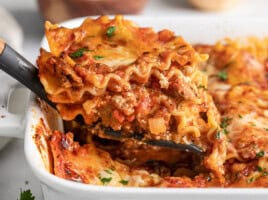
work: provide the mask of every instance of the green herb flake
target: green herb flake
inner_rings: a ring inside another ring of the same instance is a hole
[[[218,131],[215,136],[216,139],[219,140],[220,140],[221,136],[221,132],[219,131]]]
[[[229,132],[227,129],[223,129],[224,134],[227,135]]]
[[[106,36],[110,38],[111,37],[115,34],[116,28],[115,26],[111,26],[109,27],[108,27],[106,32]]]
[[[112,179],[112,177],[107,178],[105,177],[101,178],[103,177],[99,177],[99,178],[103,185],[110,183],[110,182]]]
[[[226,128],[229,126],[230,122],[232,119],[233,118],[225,117],[224,117],[221,122],[220,127],[225,129]]]
[[[256,180],[255,177],[252,177],[248,179],[247,182],[250,183],[254,182]]]
[[[198,85],[198,89],[202,89],[207,90],[207,88],[203,85]]]
[[[261,152],[256,153],[256,157],[259,158],[264,156],[265,152],[263,151],[259,151]]]
[[[240,113],[238,116],[241,120],[243,117]]]
[[[268,175],[268,171],[264,171],[262,174],[262,176],[267,176]]]
[[[264,130],[268,132],[268,128],[264,128]]]
[[[94,56],[93,56],[95,60],[99,60],[105,57],[100,55],[96,55]]]
[[[108,174],[112,174],[112,170],[110,169],[105,169],[104,171]]]
[[[35,198],[32,194],[30,190],[29,189],[24,191],[21,190],[20,192],[20,196],[19,200],[35,200]]]
[[[229,126],[230,122],[232,119],[233,118],[225,117],[224,117],[221,122],[220,126],[223,130],[224,135],[225,134],[228,134],[229,132],[226,128]]]
[[[76,58],[82,57],[83,56],[85,51],[90,51],[86,48],[85,47],[81,48],[74,52],[70,54],[70,57],[75,59]]]
[[[258,166],[256,166],[256,168],[258,172],[262,172],[263,171],[262,167]]]
[[[220,71],[220,73],[219,71],[217,75],[220,80],[225,81],[228,79],[228,75],[227,72],[223,71]]]
[[[129,181],[127,180],[123,180],[119,181],[122,185],[127,185]]]

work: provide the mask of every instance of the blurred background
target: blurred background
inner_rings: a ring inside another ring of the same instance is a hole
[[[268,0],[172,0],[0,0],[0,37],[6,41],[17,50],[25,57],[34,64],[39,52],[40,42],[43,36],[43,24],[45,19],[57,23],[76,17],[91,15],[112,14],[134,14],[143,16],[162,17],[204,17],[227,17],[231,18],[236,17],[244,18],[249,17],[255,17],[268,18]],[[0,151],[0,200],[6,200],[17,199],[20,189],[31,189],[37,200],[43,200],[41,189],[38,180],[34,177],[25,160],[23,146],[23,140],[19,139],[12,139],[14,140],[0,138],[0,149],[6,144],[5,148]],[[0,82],[6,82],[2,80],[0,75]]]
[[[0,32],[0,36],[19,49],[23,46],[24,54],[30,61],[34,62],[38,53],[36,43],[38,46],[43,34],[43,20],[49,20],[56,23],[72,18],[89,15],[112,14],[135,14],[145,16],[185,16],[208,17],[222,16],[223,17],[268,17],[267,7],[268,3],[267,0],[181,0],[22,0],[0,0],[0,15],[1,19],[0,24],[0,30],[6,30]],[[12,29],[13,35],[8,34],[8,29]],[[12,21],[12,23],[7,23],[7,18],[9,18],[9,22]]]

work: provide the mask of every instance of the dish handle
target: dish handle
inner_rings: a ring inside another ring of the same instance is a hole
[[[4,102],[0,102],[0,136],[3,137],[8,137],[23,138],[24,136],[25,123],[26,123],[25,117],[29,101],[30,95],[30,91],[26,88],[19,84],[16,85],[10,88],[7,94],[7,98],[6,103]]]

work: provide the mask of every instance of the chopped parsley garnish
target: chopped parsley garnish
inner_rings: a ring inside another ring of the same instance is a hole
[[[218,141],[221,137],[221,133],[222,132],[218,131],[215,136]]]
[[[263,157],[265,153],[263,152],[265,151],[261,151],[257,153],[256,154],[257,159],[258,158]]]
[[[241,120],[243,117],[240,113],[238,116]]]
[[[21,189],[20,194],[19,200],[35,200],[35,198],[32,194],[30,190],[28,189],[29,190],[22,191]]]
[[[207,90],[207,88],[203,85],[198,85],[198,89],[202,89]]]
[[[224,134],[228,134],[230,132],[226,129],[223,129]]]
[[[226,129],[229,125],[231,120],[232,120],[232,118],[226,117],[224,117],[221,122],[220,127],[224,130],[222,131],[226,134],[228,134],[228,130]]]
[[[100,181],[104,184],[103,185],[110,183],[110,182],[112,179],[112,177],[107,178],[105,177],[101,178],[103,177],[99,177]]]
[[[85,51],[90,51],[86,48],[84,47],[82,48],[81,48],[74,52],[70,54],[70,57],[73,58],[78,58],[83,56]]]
[[[225,117],[224,117],[221,122],[220,127],[226,129],[224,128],[228,128],[227,127],[232,119],[233,118]]]
[[[115,26],[111,26],[109,27],[108,27],[106,32],[106,36],[110,38],[111,37],[114,35],[116,28]]]
[[[104,170],[107,174],[112,174],[112,170],[108,169]]]
[[[256,180],[255,177],[252,177],[248,179],[247,182],[250,183],[254,182]]]
[[[227,72],[223,71],[220,71],[220,73],[219,71],[217,75],[220,80],[224,81],[228,79],[228,75]]]
[[[268,171],[264,171],[262,174],[262,176],[267,176],[268,175]]]
[[[99,60],[105,57],[100,55],[96,55],[94,56],[93,56],[95,60]]]
[[[258,166],[256,166],[257,171],[262,172],[263,171],[262,167]]]
[[[268,132],[268,128],[264,128],[264,130]]]
[[[127,180],[123,180],[119,181],[122,185],[127,185],[129,181]]]

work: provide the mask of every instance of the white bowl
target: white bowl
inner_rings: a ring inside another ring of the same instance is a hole
[[[33,136],[35,133],[35,128],[39,122],[40,118],[44,118],[44,115],[33,99],[32,100],[27,115],[27,122],[25,138],[25,152],[28,163],[36,176],[40,179],[45,199],[48,200],[71,200],[75,199],[84,200],[108,200],[142,200],[149,199],[159,200],[164,199],[173,200],[177,199],[192,200],[198,199],[199,200],[220,200],[224,199],[235,200],[241,199],[245,200],[256,199],[268,199],[268,189],[238,189],[208,188],[204,189],[160,188],[141,188],[98,186],[74,182],[62,179],[48,172],[43,161],[33,140]],[[165,28],[173,30],[178,34],[182,35],[187,41],[194,43],[213,43],[218,39],[226,37],[248,36],[252,35],[261,36],[268,35],[268,21],[257,19],[231,19],[183,18],[152,18],[136,17],[130,16],[129,18],[142,26],[152,26],[157,30]],[[72,27],[77,26],[82,22],[82,18],[69,21],[64,23],[65,26]],[[61,122],[57,115],[54,120],[59,122],[58,125],[61,129]],[[41,45],[45,46],[45,39]]]

